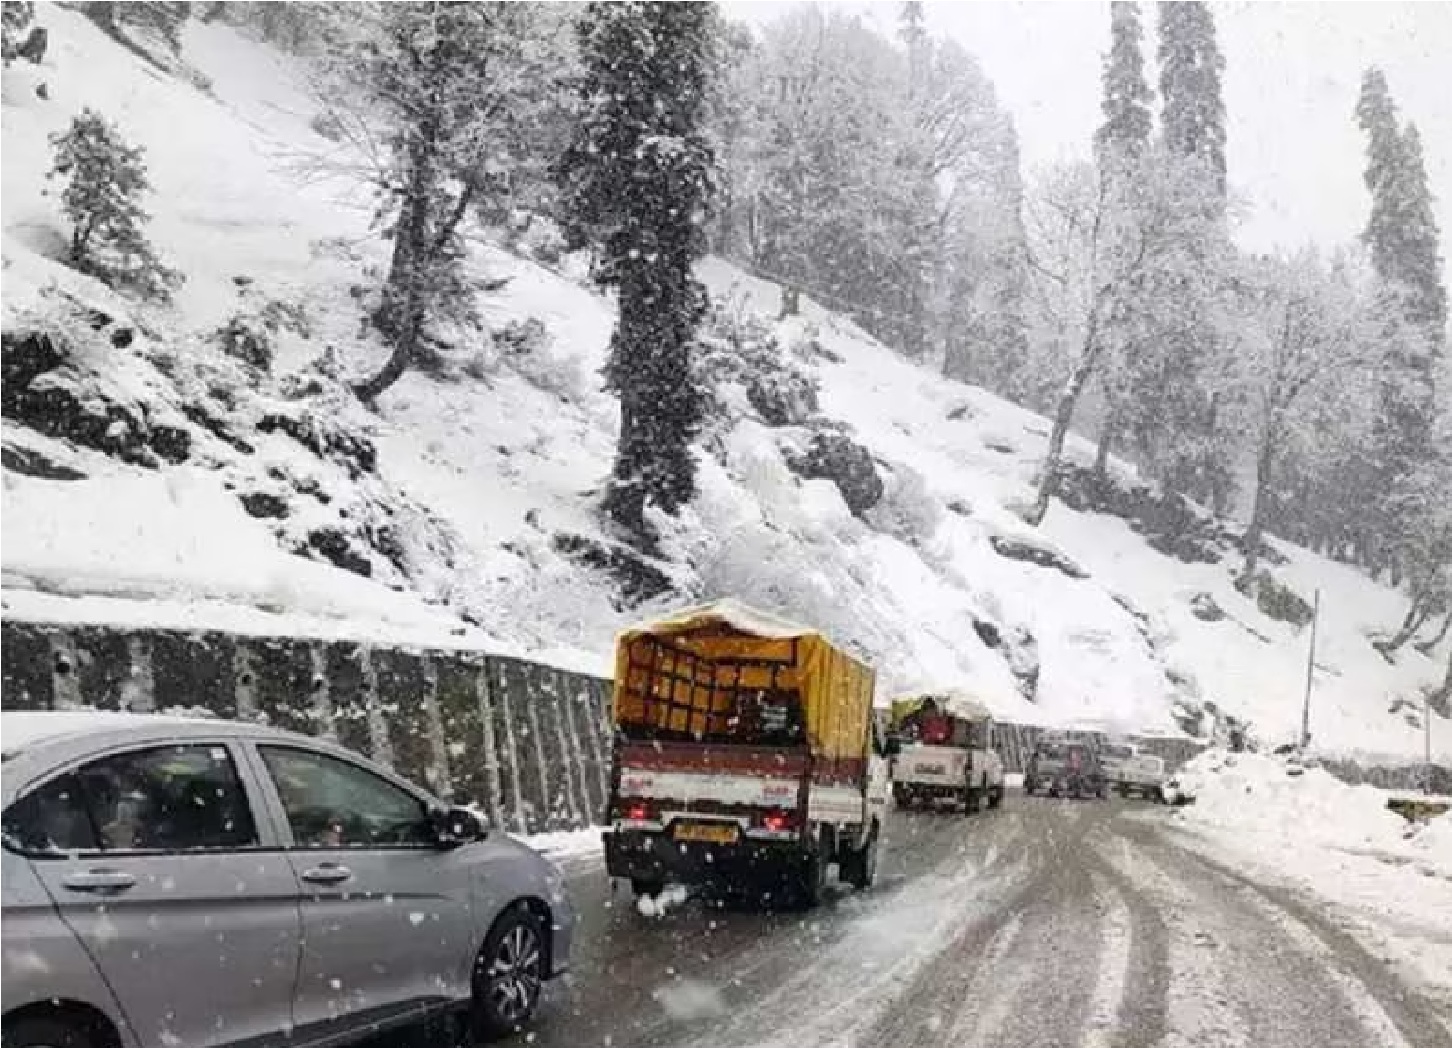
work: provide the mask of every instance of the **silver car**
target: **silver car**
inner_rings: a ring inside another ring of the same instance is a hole
[[[0,713],[0,751],[3,755],[3,1041],[6,1048],[207,1048],[226,1045],[336,1045],[436,1017],[452,1025],[462,1016],[481,1037],[508,1033],[530,1020],[545,981],[566,969],[574,920],[558,871],[547,860],[460,808],[449,809],[405,780],[323,740],[244,723],[140,714]]]

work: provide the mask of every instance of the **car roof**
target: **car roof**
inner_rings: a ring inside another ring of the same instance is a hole
[[[186,738],[197,735],[270,733],[287,734],[261,725],[198,716],[85,710],[61,711],[0,711],[0,754],[8,761],[37,747],[65,740],[84,738],[91,741],[101,736],[162,735],[168,737]]]
[[[0,758],[4,764],[3,799],[5,806],[38,775],[47,774],[51,768],[95,751],[134,744],[181,742],[191,739],[243,738],[299,744],[319,751],[336,753],[372,764],[368,759],[317,736],[304,735],[255,723],[200,716],[79,710],[60,711],[0,711]],[[396,781],[407,782],[393,773],[378,769]],[[418,787],[409,783],[409,788],[418,793]]]

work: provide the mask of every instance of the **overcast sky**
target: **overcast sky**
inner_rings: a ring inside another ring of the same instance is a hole
[[[1383,67],[1402,115],[1420,126],[1446,257],[1452,201],[1452,2],[1274,3],[1212,3],[1226,64],[1226,91],[1229,181],[1249,208],[1238,239],[1253,249],[1294,248],[1310,242],[1329,247],[1354,239],[1364,224],[1368,203],[1361,177],[1364,145],[1353,114],[1362,69],[1373,64]],[[1070,157],[1087,157],[1099,114],[1101,62],[1110,40],[1107,2],[931,2],[925,4],[929,32],[954,37],[978,57],[1016,121],[1027,168]],[[760,26],[794,5],[766,0],[721,4],[728,17]],[[896,32],[898,3],[844,2],[836,5],[857,12],[885,32]],[[1151,82],[1155,85],[1153,4],[1143,4]]]

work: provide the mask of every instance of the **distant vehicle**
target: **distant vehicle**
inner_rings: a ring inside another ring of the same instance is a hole
[[[387,1029],[463,1016],[480,1035],[505,1035],[528,1023],[538,1004],[542,983],[567,968],[574,920],[558,871],[537,853],[355,754],[321,740],[250,724],[141,714],[10,712],[0,714],[3,759],[4,1048],[217,1048],[226,1044],[314,1046],[355,1043]]]
[[[899,743],[899,753],[893,760],[892,771],[894,801],[902,808],[948,800],[959,803],[966,814],[977,811],[983,802],[996,809],[1001,803],[1005,792],[1003,762],[995,747],[995,729],[990,710],[972,698],[959,692],[902,697],[892,702],[889,726],[890,735]]]
[[[1165,762],[1161,757],[1141,753],[1134,744],[1113,742],[1100,746],[1100,759],[1106,781],[1123,797],[1134,795],[1159,801],[1164,801],[1163,787],[1165,782]]]
[[[669,881],[773,900],[790,897],[811,906],[824,897],[830,865],[837,864],[840,878],[862,889],[873,883],[888,807],[888,747],[873,727],[873,670],[832,645],[822,634],[725,600],[626,632],[618,641],[613,713],[616,731],[605,852],[608,874],[629,880],[638,896],[656,896]]]
[[[1047,736],[1039,741],[1029,759],[1024,776],[1024,793],[1031,795],[1042,789],[1052,797],[1067,796],[1078,798],[1091,796],[1104,798],[1106,790],[1106,782],[1097,747],[1087,742],[1075,741],[1066,737]]]

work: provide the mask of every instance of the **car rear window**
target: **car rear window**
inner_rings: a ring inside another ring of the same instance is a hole
[[[31,854],[47,855],[81,851],[174,851],[232,849],[257,845],[258,839],[250,807],[230,754],[224,746],[209,744],[154,747],[107,756],[51,781],[20,798],[4,812],[4,832],[8,845]]]
[[[97,850],[97,839],[94,827],[81,796],[78,784],[73,776],[65,775],[48,783],[19,799],[4,811],[3,832],[7,848],[31,854],[47,854]]]

